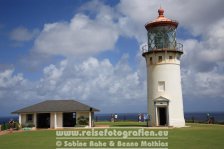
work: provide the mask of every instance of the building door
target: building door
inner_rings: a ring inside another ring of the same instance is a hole
[[[50,113],[38,113],[37,116],[37,128],[50,128]]]
[[[74,112],[70,112],[68,113],[63,113],[63,127],[74,127],[76,124],[76,113]]]
[[[167,125],[167,108],[165,107],[158,107],[159,115],[159,125],[163,126],[166,125]]]

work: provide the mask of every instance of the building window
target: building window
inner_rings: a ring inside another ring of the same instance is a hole
[[[159,56],[158,58],[158,62],[162,62],[162,56]]]
[[[150,59],[150,64],[153,64],[153,61],[151,56]]]
[[[33,120],[33,114],[28,114],[26,115],[27,121],[28,122],[32,122]]]
[[[158,91],[162,92],[165,91],[165,81],[158,81]]]
[[[169,61],[172,61],[173,57],[171,56],[169,56]]]

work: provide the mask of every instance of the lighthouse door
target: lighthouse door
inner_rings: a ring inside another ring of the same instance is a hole
[[[167,98],[161,97],[157,97],[159,98],[156,98],[154,102],[155,106],[155,125],[158,126],[169,126],[169,100]]]
[[[158,111],[159,115],[158,114],[159,118],[159,125],[163,125],[161,126],[167,125],[167,108],[165,107],[158,107]]]

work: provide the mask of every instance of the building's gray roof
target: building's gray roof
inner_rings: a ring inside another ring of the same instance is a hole
[[[40,112],[38,113],[51,112],[68,112],[85,111],[91,111],[89,110],[95,111],[99,111],[99,110],[94,108],[87,105],[74,100],[48,100],[29,106],[19,110],[12,112],[13,114],[20,113],[33,113]]]

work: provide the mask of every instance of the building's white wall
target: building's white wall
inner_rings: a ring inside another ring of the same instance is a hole
[[[36,113],[22,113],[20,114],[21,116],[21,125],[23,125],[23,126],[28,123],[29,123],[31,122],[27,122],[27,114],[33,114],[33,121],[32,122],[36,128],[37,117],[36,119]]]
[[[54,112],[50,113],[50,128],[55,128],[55,119]]]
[[[85,112],[76,112],[76,118],[79,118],[80,116],[89,117],[89,111]]]
[[[63,127],[63,116],[62,112],[57,112],[57,127],[59,128]]]
[[[89,111],[85,112],[76,112],[76,118],[77,120],[80,116],[89,117]]]
[[[21,125],[25,125],[26,123],[26,114],[21,114]]]
[[[170,100],[169,103],[169,119],[169,125],[171,126],[180,127],[185,126],[184,116],[183,109],[183,104],[182,93],[181,82],[180,65],[180,61],[176,58],[181,55],[171,52],[167,52],[169,53],[162,52],[158,53],[153,53],[146,55],[147,69],[147,81],[148,87],[147,91],[148,95],[148,112],[151,116],[151,126],[156,126],[155,110],[154,101],[152,101],[161,96],[165,97]],[[158,81],[165,81],[165,91],[163,92],[158,91]],[[158,59],[159,55],[163,57],[163,61],[159,63],[158,64]],[[151,65],[149,61],[150,57],[153,57],[153,65],[152,63]],[[174,59],[170,61],[169,59],[169,55],[172,55]]]

